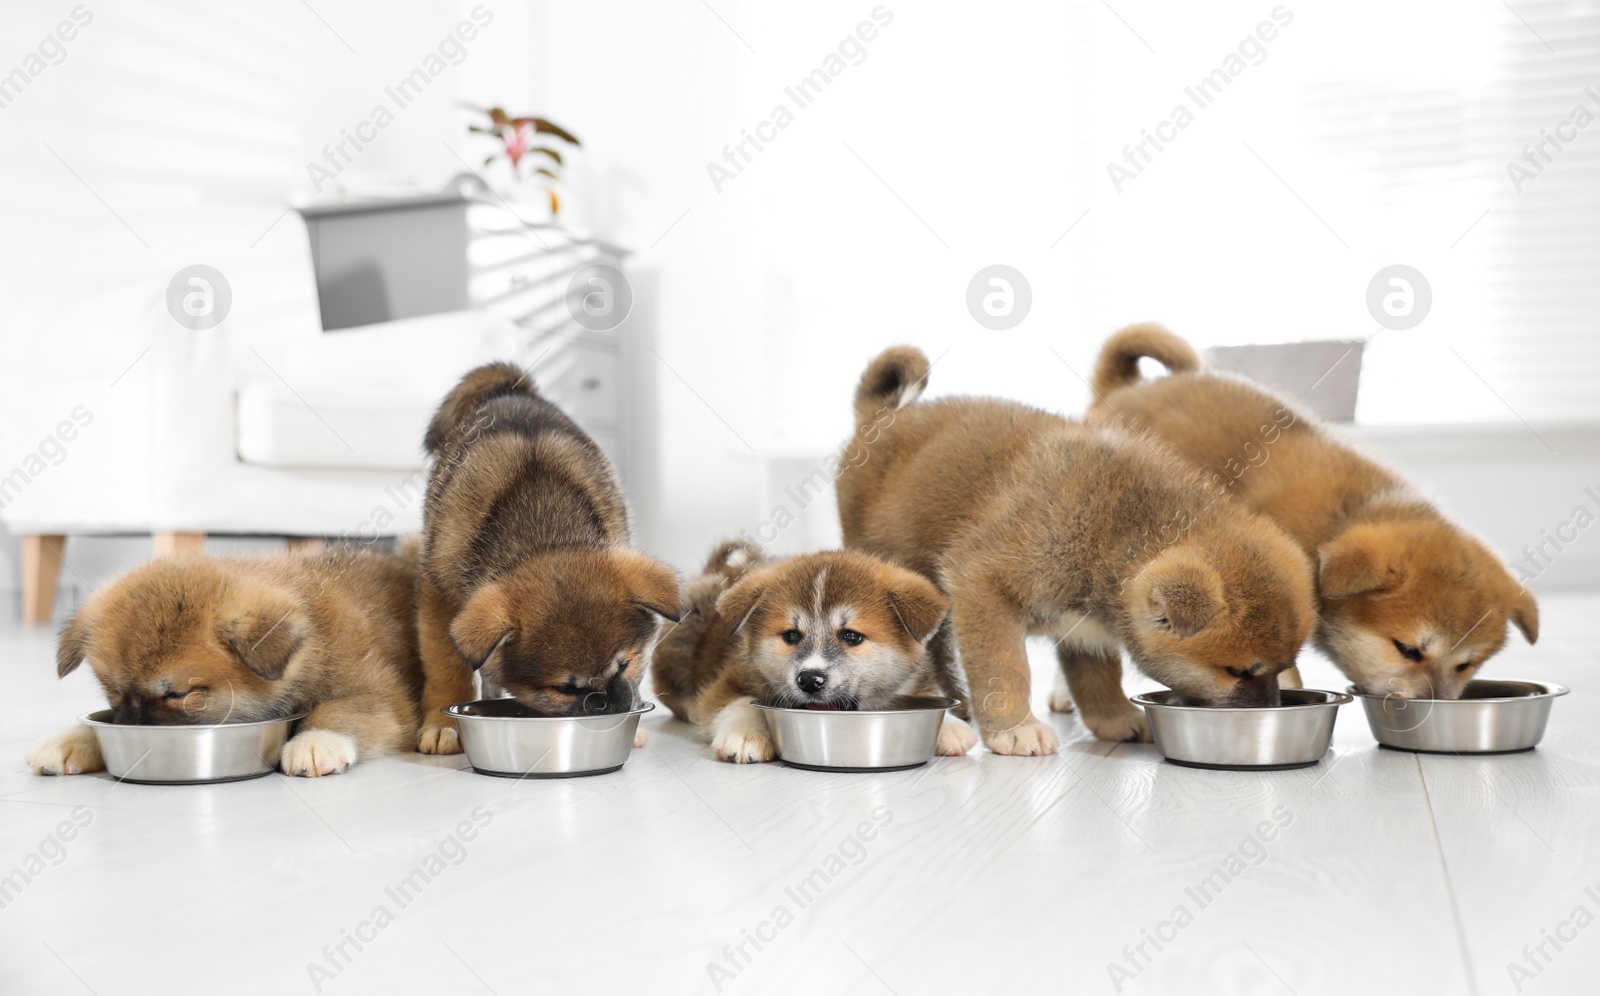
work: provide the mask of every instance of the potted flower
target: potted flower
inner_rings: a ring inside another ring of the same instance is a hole
[[[560,172],[564,165],[563,146],[579,147],[582,143],[567,130],[545,118],[530,116],[510,116],[500,107],[482,108],[471,105],[465,105],[482,119],[469,125],[469,132],[493,136],[501,145],[484,159],[485,167],[503,158],[507,161],[513,178],[519,183],[531,181],[535,177],[544,177],[550,182],[543,182],[543,191],[548,198],[552,217],[560,212],[560,200],[552,184],[561,180]]]

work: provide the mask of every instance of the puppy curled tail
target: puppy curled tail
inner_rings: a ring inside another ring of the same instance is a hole
[[[763,554],[761,547],[756,543],[746,540],[735,539],[724,542],[712,551],[704,568],[704,574],[719,576],[725,585],[730,585],[741,577],[752,567],[761,562]]]
[[[914,402],[926,387],[931,365],[922,350],[907,346],[897,346],[886,350],[869,363],[859,382],[854,401],[854,406],[858,429],[871,424],[885,413],[897,410]]]
[[[1198,354],[1186,341],[1154,322],[1129,326],[1112,335],[1102,348],[1093,377],[1092,388],[1097,402],[1113,391],[1137,382],[1140,378],[1138,363],[1141,358],[1150,357],[1161,363],[1173,374],[1197,371],[1202,366]]]
[[[424,438],[424,447],[436,458],[457,435],[467,431],[479,417],[479,409],[490,400],[501,395],[518,394],[538,396],[530,377],[516,365],[505,362],[495,362],[478,367],[467,373],[445,398],[431,420]]]

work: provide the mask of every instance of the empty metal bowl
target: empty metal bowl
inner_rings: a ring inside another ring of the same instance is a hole
[[[87,713],[78,720],[94,731],[108,772],[121,781],[143,784],[201,784],[244,780],[265,775],[276,769],[281,751],[299,715],[274,720],[206,725],[132,725],[111,723],[111,709]]]
[[[1134,696],[1132,701],[1146,710],[1156,748],[1172,763],[1193,767],[1229,770],[1278,770],[1305,767],[1318,763],[1328,750],[1339,707],[1353,699],[1349,694],[1310,689],[1281,689],[1281,706],[1241,708],[1202,707],[1174,704],[1175,693],[1166,689]]]
[[[1467,682],[1461,699],[1406,699],[1388,695],[1369,695],[1350,689],[1362,702],[1373,734],[1382,747],[1428,753],[1508,753],[1530,750],[1542,739],[1554,699],[1568,693],[1569,688],[1553,683],[1480,679]]]
[[[535,712],[513,699],[483,699],[449,706],[440,711],[457,721],[468,762],[479,774],[515,778],[554,778],[604,774],[620,769],[630,756],[640,717],[656,706],[647,702],[627,713],[590,716],[554,717]]]
[[[939,730],[946,711],[960,704],[957,699],[907,696],[897,701],[894,708],[883,710],[808,710],[755,704],[765,715],[779,758],[789,765],[807,769],[837,771],[889,771],[918,767],[928,762],[935,754]]]

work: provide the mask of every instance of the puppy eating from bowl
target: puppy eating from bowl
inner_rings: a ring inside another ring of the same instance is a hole
[[[424,509],[424,540],[417,626],[425,679],[419,751],[447,755],[462,751],[457,724],[439,710],[474,698],[472,672],[479,671],[526,706],[549,717],[629,713],[638,702],[637,689],[660,618],[678,618],[678,577],[670,567],[630,548],[628,512],[616,472],[598,444],[554,404],[539,395],[528,376],[513,364],[494,363],[471,370],[443,401],[427,431],[424,444],[434,458]]]
[[[926,646],[945,618],[949,602],[928,580],[878,558],[851,552],[825,552],[769,562],[752,543],[729,542],[713,552],[702,574],[688,583],[683,621],[662,636],[652,657],[651,674],[656,694],[678,717],[706,731],[717,759],[738,764],[770,761],[776,753],[766,720],[753,704],[824,710],[873,710],[889,708],[903,695],[940,694]],[[947,716],[937,738],[938,754],[963,754],[977,741],[967,725]]]
[[[313,777],[341,773],[360,759],[411,749],[416,734],[421,680],[415,634],[415,557],[335,547],[318,553],[241,557],[182,556],[156,559],[136,568],[95,592],[65,624],[58,640],[57,671],[63,678],[87,659],[106,694],[115,724],[200,725],[258,721],[306,713],[278,759],[284,774]],[[35,774],[81,774],[105,769],[93,730],[81,726],[39,742],[26,757]]]
[[[1532,644],[1539,635],[1537,602],[1484,543],[1450,520],[1397,473],[1367,457],[1314,418],[1244,378],[1205,370],[1190,344],[1162,327],[1145,323],[1120,330],[1103,346],[1094,380],[1090,421],[1149,433],[1226,487],[1244,504],[1276,521],[1314,560],[1321,609],[1315,642],[1364,693],[1397,697],[1456,699],[1485,661],[1503,647],[1509,622]],[[1172,374],[1149,382],[1141,378],[1137,363],[1145,356],[1161,362]]]
[[[1055,752],[1058,736],[1031,713],[1027,636],[1048,635],[1085,726],[1100,740],[1150,740],[1148,721],[1121,690],[1123,647],[1141,671],[1177,691],[1189,705],[1278,706],[1278,674],[1292,665],[1313,624],[1310,566],[1303,552],[1272,522],[1225,498],[1211,501],[1200,475],[1158,447],[1116,430],[1089,427],[1028,406],[991,398],[960,397],[918,402],[932,365],[920,350],[897,346],[874,358],[860,378],[855,403],[857,430],[867,458],[844,466],[837,483],[842,527],[847,546],[894,559],[938,582],[952,602],[950,626],[932,644],[940,671],[964,673],[973,714],[986,744],[996,753],[1033,757]]]

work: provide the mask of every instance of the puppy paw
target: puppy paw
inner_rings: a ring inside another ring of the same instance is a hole
[[[1056,679],[1048,698],[1048,707],[1051,712],[1064,714],[1075,712],[1075,706],[1064,678],[1058,671]]]
[[[648,743],[649,737],[648,732],[642,723],[637,727],[633,742],[633,748],[639,748],[644,746]]]
[[[938,734],[936,752],[940,756],[957,756],[966,754],[977,742],[977,736],[968,724],[947,716],[943,721]]]
[[[735,763],[760,763],[772,760],[775,755],[775,750],[769,734],[765,730],[749,729],[735,729],[720,734],[713,740],[712,748],[719,760]]]
[[[1152,739],[1147,718],[1141,709],[1131,709],[1130,711],[1117,713],[1107,716],[1083,716],[1085,724],[1097,739],[1120,742],[1148,742]]]
[[[356,741],[348,735],[325,729],[313,729],[300,733],[284,745],[279,765],[285,774],[297,776],[316,777],[344,772],[358,758]]]
[[[28,751],[25,760],[35,775],[71,775],[101,771],[105,767],[94,732],[87,727],[77,727],[71,730],[44,738]]]
[[[1058,746],[1058,738],[1053,729],[1030,715],[1024,722],[1010,729],[989,733],[983,738],[991,751],[997,754],[1017,756],[1041,756],[1055,753]]]
[[[424,754],[447,755],[461,753],[463,749],[460,743],[459,732],[452,719],[437,723],[430,722],[423,725],[419,732],[417,743],[417,750]]]

